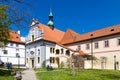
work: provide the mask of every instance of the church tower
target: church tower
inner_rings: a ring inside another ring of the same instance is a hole
[[[54,30],[54,26],[53,17],[52,10],[50,8],[50,13],[48,18],[49,18],[48,24],[47,25],[53,30]]]

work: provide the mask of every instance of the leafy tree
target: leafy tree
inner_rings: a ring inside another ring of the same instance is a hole
[[[10,19],[7,13],[6,12],[7,8],[8,10],[8,6],[2,5],[0,5],[0,47],[4,47],[7,43],[8,39],[10,38],[9,33],[9,27],[11,23]]]
[[[98,59],[94,56],[88,54],[84,54],[83,56],[82,54],[82,57],[87,59],[88,60],[96,60]]]

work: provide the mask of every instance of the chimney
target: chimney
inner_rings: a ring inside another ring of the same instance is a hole
[[[17,31],[20,36],[20,30]]]

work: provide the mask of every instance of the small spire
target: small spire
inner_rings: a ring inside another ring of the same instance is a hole
[[[53,20],[52,9],[50,8],[49,20],[47,25],[53,30],[54,28],[54,24]]]
[[[50,13],[49,16],[53,16],[51,7],[50,9]]]

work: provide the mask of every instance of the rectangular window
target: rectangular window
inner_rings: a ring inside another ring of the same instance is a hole
[[[107,39],[105,42],[104,40],[104,45],[105,47],[109,47],[109,41]]]
[[[13,46],[13,43],[10,43],[10,46]]]
[[[89,44],[86,44],[86,49],[90,49],[90,48]]]
[[[53,53],[55,53],[55,48],[53,48]]]
[[[79,44],[78,46],[78,50],[81,50],[81,46]]]
[[[118,39],[118,45],[120,45],[120,39]]]
[[[52,63],[52,57],[50,57],[50,63]]]
[[[55,63],[55,57],[53,57],[53,63]]]
[[[50,57],[50,63],[55,63],[55,57]]]
[[[3,50],[4,52],[4,54],[8,54],[8,51],[7,50]]]
[[[50,53],[55,53],[55,48],[53,47],[50,48]]]
[[[16,44],[16,47],[19,47],[19,44]]]
[[[99,46],[98,42],[95,42],[95,49],[99,48]]]
[[[52,46],[50,49],[50,53],[52,53]]]
[[[38,63],[40,63],[40,57],[38,57]]]
[[[56,49],[56,54],[59,54],[60,53],[59,49]]]
[[[61,52],[62,55],[64,51],[62,47]]]
[[[32,35],[32,43],[34,40],[34,35]]]

